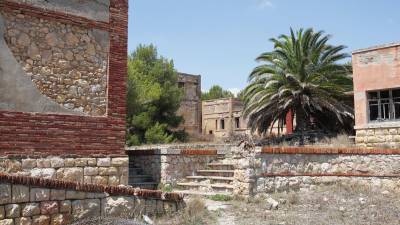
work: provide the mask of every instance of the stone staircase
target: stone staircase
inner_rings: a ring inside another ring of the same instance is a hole
[[[187,176],[183,182],[177,183],[178,187],[182,190],[173,191],[179,193],[193,195],[212,195],[219,194],[232,195],[233,187],[234,165],[232,164],[217,162],[207,164],[208,169],[197,170],[195,175]]]
[[[148,189],[153,190],[157,189],[158,183],[156,183],[151,175],[144,174],[143,169],[134,165],[133,161],[129,161],[129,171],[128,184],[135,188]]]

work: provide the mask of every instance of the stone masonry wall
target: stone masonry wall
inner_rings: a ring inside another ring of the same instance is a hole
[[[89,29],[74,25],[67,24],[22,14],[17,11],[3,12],[5,20],[5,40],[13,54],[24,70],[29,75],[40,92],[64,107],[70,109],[90,115],[99,116],[103,116],[106,111],[106,99],[107,77],[109,42],[108,33],[97,29]]]
[[[0,158],[0,172],[3,172],[11,174],[28,176],[51,179],[58,179],[60,180],[92,184],[109,185],[128,185],[128,157],[100,157],[96,158],[92,157],[47,157],[45,158]]]
[[[18,64],[12,52],[5,48],[0,51],[1,58],[0,65],[0,93],[0,155],[4,156],[15,155],[60,155],[71,154],[88,156],[103,154],[123,154],[125,144],[126,84],[128,0],[101,0],[78,2],[51,0],[0,0],[0,12],[13,15],[10,22],[18,26],[19,33],[15,33],[9,26],[7,33],[2,32],[2,18],[0,18],[0,35],[11,35],[16,34],[15,38],[8,36],[8,42],[19,42],[23,47],[15,49],[15,53],[22,54],[27,53],[35,35],[36,46],[42,57],[46,56],[45,51],[52,49],[50,64],[43,64],[42,60],[30,60],[21,57],[21,63],[32,65],[32,71],[44,66],[46,71],[53,69],[50,76],[39,76],[33,75],[45,92],[54,97],[53,92],[46,89],[47,84],[57,89],[59,85],[64,85],[65,89],[60,88],[61,92],[59,102],[74,104],[75,109],[85,112],[81,113],[62,107],[39,92],[32,82],[25,82],[27,77],[21,68],[15,68]],[[80,71],[69,71],[57,70],[69,63],[76,64]],[[97,40],[98,34],[103,32],[108,33],[108,41],[104,39],[108,46]],[[103,83],[104,60],[108,61],[106,70],[108,71],[107,84]],[[0,47],[7,46],[2,38],[0,42]],[[4,79],[11,81],[9,85],[4,85]],[[90,91],[84,95],[80,94],[83,90]],[[89,6],[93,3],[101,8]],[[49,101],[54,102],[54,105],[46,103]],[[29,26],[21,23],[25,20]],[[79,61],[80,57],[84,57],[84,61]],[[30,24],[31,20],[39,23]],[[63,43],[65,49],[59,48]],[[93,56],[93,48],[97,50]],[[9,94],[18,92],[20,95]],[[38,33],[39,28],[44,30]],[[102,115],[101,117],[89,115]],[[57,61],[57,65],[52,64]]]
[[[400,146],[400,128],[394,128],[396,127],[392,128],[378,128],[362,129],[358,129],[356,132],[356,142],[357,146],[364,147],[384,147],[395,148]]]
[[[202,169],[206,169],[208,163],[215,161],[229,152],[231,147],[230,145],[206,144],[184,144],[180,145],[169,145],[149,146],[133,147],[128,149],[127,153],[129,156],[130,165],[133,165],[142,168],[145,174],[152,175],[154,180],[162,184],[174,184],[187,176],[193,175],[196,170]]]
[[[232,161],[235,165],[234,182],[234,194],[248,196],[265,193],[288,191],[295,191],[302,188],[311,189],[320,185],[330,185],[339,183],[348,184],[358,184],[378,189],[391,190],[400,190],[400,150],[355,148],[328,148],[306,147],[290,148],[292,147],[267,147],[263,148],[259,147],[238,147],[232,149],[233,157]]]
[[[99,185],[80,185],[71,182],[57,181],[45,179],[11,176],[0,174],[0,224],[4,225],[25,224],[37,224],[44,225],[57,224],[61,225],[66,224],[70,224],[76,221],[93,217],[128,218],[137,218],[144,214],[149,215],[158,215],[175,212],[182,207],[182,198],[175,194],[163,193],[156,191],[142,191],[131,188],[116,188],[112,189]]]

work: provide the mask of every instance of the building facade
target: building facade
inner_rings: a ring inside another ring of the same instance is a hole
[[[201,134],[201,122],[202,124],[201,115],[201,75],[194,75],[183,73],[178,73],[178,86],[184,90],[184,95],[182,100],[181,105],[177,113],[184,117],[184,123],[180,127],[180,129],[184,129],[191,137],[195,137]]]
[[[376,146],[398,147],[400,144],[400,54],[400,43],[396,43],[354,51],[352,60],[353,64],[354,94],[355,118],[356,142],[359,146],[371,147]]]
[[[233,98],[222,98],[224,99],[219,99],[204,101],[202,103],[202,131],[203,135],[209,135],[214,137],[217,139],[230,137],[232,135],[243,135],[248,133],[247,120],[243,117],[242,113],[244,105],[240,100]]]

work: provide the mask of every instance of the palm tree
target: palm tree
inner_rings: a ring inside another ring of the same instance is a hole
[[[328,44],[330,36],[321,31],[315,33],[313,29],[301,30],[294,32],[291,28],[290,36],[284,35],[270,39],[274,46],[274,50],[260,55],[256,60],[264,63],[255,68],[249,76],[249,84],[245,90],[245,108],[244,113],[249,119],[249,124],[253,131],[265,134],[270,126],[276,122],[281,128],[284,123],[286,114],[290,111],[294,113],[296,121],[296,130],[301,132],[311,129],[312,123],[322,129],[345,127],[353,122],[353,108],[344,102],[347,93],[352,90],[351,64],[339,63],[350,55],[341,52],[346,46],[335,46]]]

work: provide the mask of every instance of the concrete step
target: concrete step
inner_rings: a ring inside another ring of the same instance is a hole
[[[208,170],[197,170],[197,174],[199,175],[208,176],[212,176],[229,177],[233,177],[234,173],[234,170],[214,170],[210,169]]]
[[[193,180],[199,182],[206,180],[210,180],[211,183],[215,183],[219,182],[226,183],[230,183],[234,180],[233,177],[229,177],[211,176],[187,176],[186,179],[189,180]]]
[[[232,193],[230,192],[218,191],[220,192],[210,191],[206,191],[208,192],[203,191],[189,190],[175,190],[172,192],[185,195],[203,196],[213,196],[217,194],[220,194],[232,196]]]
[[[230,192],[233,190],[233,185],[216,183],[214,184],[206,184],[195,182],[188,182],[186,183],[179,183],[177,184],[178,186],[186,188],[186,191],[188,188],[191,192],[193,190],[202,191],[202,189],[207,189],[207,191],[211,190],[221,192],[219,191]]]
[[[130,185],[135,188],[148,189],[153,190],[157,189],[158,183],[152,182],[138,182],[136,183],[131,183]]]
[[[229,170],[233,170],[235,165],[233,164],[225,163],[221,163],[215,162],[217,163],[211,163],[207,164],[208,166],[209,167],[213,169]]]

